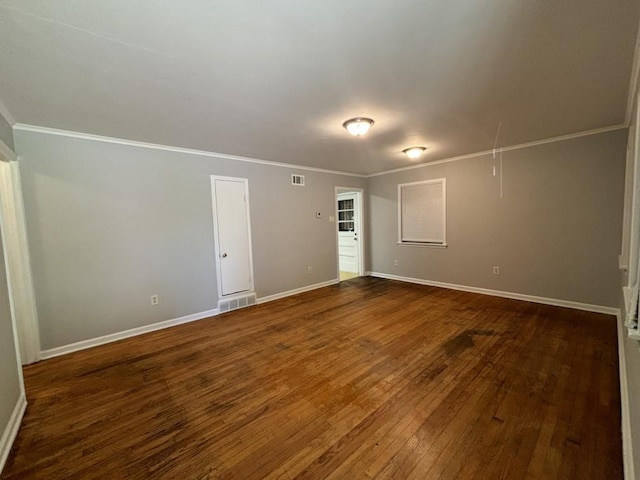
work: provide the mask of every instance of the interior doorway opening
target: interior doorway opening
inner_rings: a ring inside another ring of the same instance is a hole
[[[338,263],[338,279],[342,281],[364,275],[364,256],[363,213],[363,190],[346,187],[336,187],[336,228]]]

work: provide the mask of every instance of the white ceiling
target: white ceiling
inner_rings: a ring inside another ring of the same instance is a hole
[[[498,145],[505,146],[624,123],[640,12],[638,0],[320,0],[160,0],[0,0],[0,98],[17,122],[274,161],[366,174],[413,164],[400,151],[407,146],[424,145],[430,148],[420,161],[437,160],[493,148],[499,123],[503,123]],[[350,137],[340,125],[353,116],[370,116],[377,122],[365,138]]]

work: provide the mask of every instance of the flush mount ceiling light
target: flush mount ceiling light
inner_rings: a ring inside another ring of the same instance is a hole
[[[367,133],[368,131],[374,123],[373,119],[361,117],[357,117],[348,120],[343,123],[344,128],[352,135],[357,136],[361,136]]]
[[[420,157],[426,150],[426,147],[410,147],[403,150],[403,152],[411,159],[416,159]]]

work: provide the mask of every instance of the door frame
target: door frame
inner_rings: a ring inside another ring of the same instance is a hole
[[[337,268],[337,278],[340,283],[340,269],[339,246],[339,237],[338,222],[339,218],[338,211],[338,195],[346,193],[355,193],[357,200],[356,204],[357,214],[357,223],[356,221],[358,236],[358,276],[364,276],[365,272],[364,266],[365,238],[363,226],[364,226],[364,189],[351,187],[336,186],[334,195],[335,229],[336,254]]]
[[[244,296],[248,293],[255,291],[254,276],[253,254],[250,212],[250,201],[248,183],[247,178],[212,175],[210,176],[211,186],[211,199],[213,219],[214,245],[218,297],[218,301]],[[215,180],[233,181],[243,183],[244,187],[246,213],[249,245],[249,265],[251,277],[248,290],[226,295],[222,295],[222,285],[221,252],[219,243],[218,220]]]
[[[16,346],[19,356],[19,364],[24,365],[40,361],[41,349],[38,320],[30,262],[18,156],[0,140],[0,222],[2,226],[2,240],[4,248],[5,263]]]

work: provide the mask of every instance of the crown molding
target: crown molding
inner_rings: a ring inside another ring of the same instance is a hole
[[[370,174],[361,174],[285,163],[207,151],[149,143],[91,134],[18,123],[12,127],[17,131],[25,131],[114,144],[200,156],[210,157],[272,166],[291,169],[363,178],[368,178],[427,167],[484,156],[493,153],[493,149],[448,158]],[[515,150],[609,132],[628,128],[628,124],[626,123],[595,129],[509,146],[501,147],[501,151],[505,152]],[[17,158],[15,153],[9,149],[13,155],[12,159]],[[0,151],[4,151],[2,142],[0,144]]]
[[[628,128],[628,124],[621,124],[564,135],[510,146],[498,147],[503,152],[511,151],[573,139],[588,136],[614,131],[622,129]],[[452,162],[474,158],[492,154],[494,149],[478,152],[419,164],[366,175],[367,179],[368,178],[390,174],[432,166]]]
[[[272,161],[248,157],[227,154],[172,146],[130,140],[98,135],[84,133],[26,124],[17,123],[13,126],[14,130],[31,132],[94,141],[149,149],[166,151],[184,154],[217,158],[235,161],[267,165],[277,167],[323,173],[365,178],[366,175],[334,170],[311,167]]]

